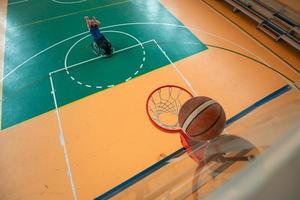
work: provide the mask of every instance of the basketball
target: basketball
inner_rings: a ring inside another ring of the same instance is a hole
[[[208,140],[212,139],[221,134],[224,129],[226,120],[225,113],[221,105],[217,102],[209,97],[200,96],[196,97],[190,99],[184,103],[180,109],[178,116],[178,120],[179,124],[183,131],[188,137],[190,139],[194,141],[199,141]]]

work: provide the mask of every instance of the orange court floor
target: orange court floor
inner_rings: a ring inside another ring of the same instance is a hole
[[[162,0],[161,4],[180,21],[201,41],[207,45],[208,49],[138,77],[132,80],[109,89],[91,95],[35,117],[1,131],[0,136],[0,199],[10,200],[21,199],[92,199],[123,182],[161,159],[163,155],[168,155],[182,147],[178,135],[164,133],[154,127],[150,122],[146,114],[145,105],[148,95],[156,88],[163,85],[175,84],[185,88],[197,95],[208,96],[218,101],[224,108],[227,118],[231,117],[255,102],[283,86],[300,80],[300,61],[298,52],[282,42],[275,43],[272,39],[255,29],[255,25],[248,19],[240,14],[232,14],[229,7],[222,1],[196,0]],[[1,2],[0,63],[3,69],[4,51],[4,42],[7,0]],[[56,119],[59,111],[60,120]],[[188,44],[182,48],[190,48]],[[64,134],[62,139],[61,128]],[[2,83],[0,92],[2,93]]]

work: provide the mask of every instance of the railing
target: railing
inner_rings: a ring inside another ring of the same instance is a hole
[[[241,11],[242,12],[257,22],[258,24],[257,28],[261,30],[270,36],[276,41],[283,40],[295,48],[300,51],[300,28],[299,23],[297,19],[300,17],[293,13],[294,17],[297,21],[291,19],[283,13],[285,13],[288,11],[283,12],[282,10],[275,10],[278,9],[278,2],[275,8],[270,5],[272,4],[267,4],[267,2],[263,2],[259,0],[224,0],[228,3],[234,7],[233,10],[235,12]]]

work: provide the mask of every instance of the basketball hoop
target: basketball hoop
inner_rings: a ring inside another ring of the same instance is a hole
[[[178,113],[183,103],[194,96],[191,93],[185,89],[181,87],[173,85],[165,85],[154,90],[149,96],[147,100],[146,106],[146,110],[150,120],[156,127],[165,132],[171,133],[180,132],[181,128],[179,127],[178,118]]]
[[[189,155],[193,159],[198,163],[203,161],[199,161],[193,153],[193,149],[191,147],[199,148],[199,144],[195,146],[196,142],[189,140],[179,125],[178,118],[178,114],[181,107],[185,102],[194,96],[187,90],[179,86],[171,85],[166,85],[158,88],[153,91],[149,96],[146,103],[146,108],[147,114],[150,120],[154,126],[163,131],[169,133],[179,133],[182,145],[186,150]],[[201,145],[206,144],[204,141]]]

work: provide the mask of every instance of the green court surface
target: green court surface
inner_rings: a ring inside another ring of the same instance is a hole
[[[57,106],[61,106],[92,94],[112,87],[130,80],[151,71],[167,65],[207,49],[199,40],[156,0],[110,1],[106,0],[98,1],[87,1],[76,4],[66,4],[56,3],[50,0],[33,0],[8,6],[8,19],[6,35],[3,87],[2,114],[2,130],[56,108],[50,91],[54,90],[56,94]],[[98,17],[102,23],[102,31],[114,46],[115,54],[109,58],[97,58],[91,48],[91,40],[83,18],[85,15]],[[199,43],[188,48],[179,45],[178,43]],[[145,8],[151,12],[145,13]],[[66,0],[62,2],[72,2]]]

